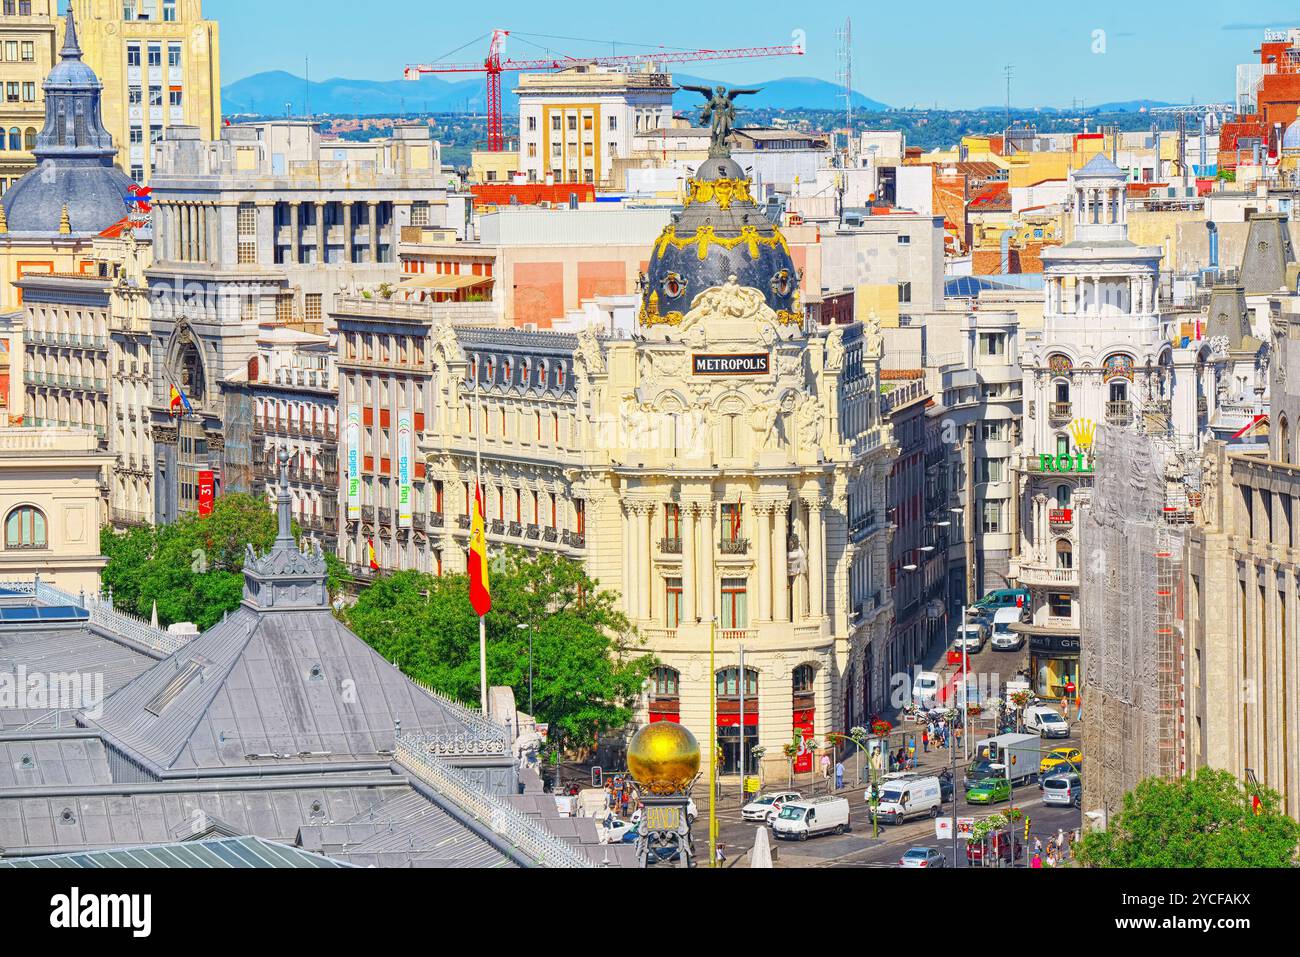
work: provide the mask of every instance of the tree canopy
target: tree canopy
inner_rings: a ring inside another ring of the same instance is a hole
[[[550,724],[550,739],[565,745],[590,744],[601,730],[619,728],[630,720],[635,699],[656,662],[652,655],[641,654],[626,617],[616,609],[616,595],[600,589],[580,563],[545,553],[534,557],[512,548],[495,561],[491,579],[492,609],[486,618],[488,683],[512,687],[519,710],[528,710],[529,640],[533,641],[533,705],[537,720]],[[452,574],[438,577],[407,570],[375,580],[342,615],[352,630],[406,673],[461,701],[479,701],[479,659],[478,620],[469,603],[467,576]]]
[[[1300,824],[1281,811],[1278,794],[1265,788],[1259,791],[1260,808],[1256,814],[1252,792],[1228,771],[1202,768],[1196,774],[1169,781],[1156,778],[1146,779],[1124,798],[1123,809],[1112,817],[1106,830],[1087,834],[1076,850],[1076,859],[1085,865],[1103,867],[1292,867],[1300,837]]]
[[[265,499],[236,492],[217,496],[211,515],[186,515],[173,524],[161,526],[139,526],[120,533],[107,526],[101,532],[101,552],[110,559],[101,576],[104,586],[112,588],[115,606],[149,618],[156,600],[160,625],[189,621],[206,630],[239,605],[243,590],[243,562],[248,542],[260,553],[269,548],[277,533],[277,519]],[[327,555],[331,592],[336,592],[347,575],[345,565]]]

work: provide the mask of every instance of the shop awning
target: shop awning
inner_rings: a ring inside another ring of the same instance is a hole
[[[494,277],[478,275],[462,275],[445,274],[417,276],[404,280],[399,284],[399,289],[425,289],[435,291],[452,291],[491,285],[494,281]]]

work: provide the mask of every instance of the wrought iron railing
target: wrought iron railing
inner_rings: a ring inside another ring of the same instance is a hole
[[[592,868],[598,866],[573,846],[545,829],[540,822],[515,808],[503,800],[479,789],[461,772],[437,759],[429,752],[427,741],[417,736],[398,735],[395,756],[398,763],[411,774],[454,801],[461,809],[509,843],[523,856],[542,867]]]
[[[77,606],[87,610],[91,622],[117,634],[166,654],[177,651],[189,641],[191,636],[177,636],[155,627],[142,618],[114,609],[111,605],[111,597],[95,593],[72,595],[37,579],[33,581],[0,582],[0,586],[9,590],[32,595],[35,599],[48,605]]]

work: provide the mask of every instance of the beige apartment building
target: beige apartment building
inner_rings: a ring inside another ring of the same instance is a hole
[[[58,21],[56,0],[0,0],[0,194],[35,165],[35,159],[32,154],[38,130],[43,126],[45,110],[43,80],[56,61],[58,40],[56,26]]]
[[[152,177],[152,147],[173,124],[197,127],[203,140],[218,140],[222,124],[220,93],[219,32],[218,21],[203,19],[202,0],[70,0],[86,62],[104,83],[103,122],[119,150],[118,163],[134,182],[145,183]]]
[[[94,434],[78,430],[11,428],[0,430],[0,519],[4,535],[0,540],[0,581],[31,581],[38,572],[43,581],[72,594],[98,594],[100,572],[106,562],[99,549],[99,531],[105,516],[101,488],[102,476],[112,457],[99,450]]]

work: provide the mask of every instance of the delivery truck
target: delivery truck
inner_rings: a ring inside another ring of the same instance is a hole
[[[1006,733],[975,742],[974,761],[985,761],[1004,767],[1003,776],[1010,779],[1013,787],[1036,779],[1041,758],[1041,740],[1038,734]]]

